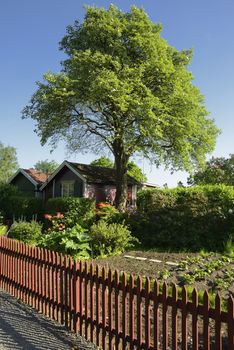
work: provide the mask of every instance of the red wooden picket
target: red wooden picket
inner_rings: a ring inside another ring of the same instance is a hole
[[[234,304],[232,296],[228,300],[227,311],[221,311],[221,298],[217,294],[214,308],[210,308],[208,292],[204,292],[202,306],[198,302],[198,291],[194,289],[191,302],[188,299],[186,287],[182,287],[182,298],[178,299],[178,288],[173,284],[171,297],[168,293],[168,287],[165,282],[160,293],[158,281],[151,283],[148,277],[143,281],[139,275],[135,283],[133,274],[128,279],[125,273],[120,276],[118,271],[113,272],[103,267],[101,273],[99,266],[94,267],[93,263],[72,262],[72,258],[36,247],[30,247],[22,243],[0,236],[0,287],[31,306],[63,324],[69,329],[84,336],[104,349],[125,349],[166,350],[170,347],[174,350],[178,350],[178,319],[181,318],[182,349],[188,349],[188,332],[191,337],[193,350],[199,350],[199,340],[202,339],[204,350],[210,350],[211,345],[210,336],[210,321],[214,320],[214,344],[216,350],[222,350],[222,344],[224,336],[229,350],[234,350]],[[200,323],[199,316],[202,317],[203,330],[200,336],[198,327]],[[227,327],[227,332],[224,331],[224,323]],[[191,324],[187,318],[191,315]]]
[[[203,342],[204,350],[210,350],[210,335],[209,318],[209,296],[207,291],[205,289],[203,300],[204,313],[203,318]]]
[[[153,316],[154,334],[154,343],[153,341],[154,348],[155,350],[159,350],[159,308],[158,310],[159,302],[159,286],[157,281],[155,281],[154,284],[154,294],[153,303],[154,301],[153,308]]]
[[[215,300],[215,349],[218,350],[222,350],[222,344],[221,327],[221,299],[218,293]]]
[[[135,333],[135,320],[134,305],[135,307],[134,298],[134,292],[133,294],[134,286],[134,278],[133,274],[130,275],[129,284],[129,326],[130,344],[130,349],[133,350],[134,348]]]
[[[178,329],[177,318],[178,320],[177,311],[177,305],[178,293],[177,288],[175,284],[173,284],[172,289],[172,350],[177,350],[178,348]]]

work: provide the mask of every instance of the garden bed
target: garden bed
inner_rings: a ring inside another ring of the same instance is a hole
[[[103,266],[107,266],[112,269],[116,269],[137,275],[146,276],[161,281],[165,281],[169,284],[172,282],[180,286],[185,285],[195,287],[200,290],[207,290],[212,293],[216,293],[219,292],[222,297],[226,299],[230,295],[234,296],[234,259],[228,256],[215,253],[171,253],[153,252],[149,251],[145,252],[139,251],[132,251],[119,256],[96,260],[95,262]]]

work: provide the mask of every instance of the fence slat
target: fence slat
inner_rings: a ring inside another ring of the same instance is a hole
[[[215,349],[218,350],[222,350],[222,344],[221,327],[221,299],[219,295],[218,293],[215,299]]]
[[[183,303],[182,312],[182,346],[182,350],[187,350],[188,348],[188,329],[187,312],[188,314],[187,307],[188,299],[187,295],[187,291],[185,287],[183,285],[182,292],[182,305]]]
[[[163,304],[162,306],[163,308],[162,312],[163,316],[163,350],[167,350],[168,348],[168,320],[167,309],[168,307],[167,302],[168,288],[166,282],[164,282],[163,285],[163,292],[162,296]]]
[[[146,349],[149,349],[150,347],[151,342],[150,331],[150,301],[149,297],[150,293],[150,282],[149,278],[146,278],[145,289],[145,326],[145,343]]]
[[[177,309],[177,305],[178,293],[177,288],[175,284],[173,284],[172,289],[172,296],[173,300],[172,307],[172,350],[177,350],[178,348],[178,323]]]
[[[134,278],[133,274],[130,274],[129,287],[129,326],[130,344],[130,349],[132,350],[134,349],[134,345],[133,342],[135,338],[135,319],[134,300],[134,296],[133,292],[134,286]]]
[[[127,290],[126,292],[127,282],[126,274],[127,273],[123,272],[122,279],[122,331],[123,337],[122,341],[123,349],[125,349],[127,345],[126,339],[127,331],[127,306],[126,308],[127,302]],[[111,281],[110,282],[111,284]]]
[[[155,281],[154,284],[154,291],[153,310],[153,318],[154,330],[153,328],[154,334],[154,348],[155,350],[159,350],[159,312],[158,308],[159,302],[158,297],[159,299],[159,286],[157,281]]]
[[[94,322],[95,318],[94,313],[94,267],[93,263],[91,263],[90,270],[90,316],[91,320],[90,335],[90,341],[93,342],[94,340]]]
[[[204,350],[210,350],[210,334],[209,317],[209,296],[207,291],[205,290],[203,298],[203,305],[204,309],[203,322],[203,342]]]
[[[115,270],[114,278],[115,292],[115,349],[117,350],[119,349],[120,341],[119,335],[120,329],[120,307],[119,288],[119,272]]]
[[[108,275],[108,319],[109,337],[109,350],[112,350],[113,348],[113,337],[112,330],[113,326],[112,322],[113,316],[113,302],[112,285],[112,273],[110,269],[109,268]]]
[[[193,350],[198,350],[198,319],[197,315],[198,299],[198,294],[196,289],[194,289],[192,293],[192,304],[193,308],[192,317],[192,336],[193,346]]]

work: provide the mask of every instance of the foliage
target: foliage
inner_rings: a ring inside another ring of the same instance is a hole
[[[147,181],[147,178],[145,174],[144,175],[141,169],[137,164],[132,161],[129,161],[127,164],[127,174],[133,178],[138,182],[142,183]],[[101,157],[91,162],[90,165],[104,167],[114,168],[114,164],[109,158],[105,157]]]
[[[94,166],[105,167],[112,168],[114,167],[114,163],[107,157],[103,156],[99,158],[94,160],[90,163],[90,165]]]
[[[9,220],[16,219],[16,220],[21,219],[29,220],[36,219],[41,220],[43,215],[43,202],[40,198],[25,197],[23,193],[16,187],[10,184],[0,184],[0,210],[4,220],[11,219]]]
[[[3,225],[0,223],[0,236],[2,236],[6,234],[7,232],[7,226]]]
[[[229,256],[234,258],[234,242],[233,238],[229,237],[229,238],[224,244],[224,253]]]
[[[39,246],[55,251],[60,253],[67,254],[77,259],[86,259],[90,258],[90,250],[91,252],[90,243],[90,238],[88,234],[86,229],[82,228],[80,225],[76,224],[73,228],[65,228],[64,230],[60,230],[50,231],[46,234],[42,236],[40,241]]]
[[[65,198],[57,198],[49,199],[46,204],[46,212],[55,215],[59,212],[64,214],[64,224],[68,227],[72,227],[79,223],[83,227],[87,228],[91,226],[95,219],[95,203],[92,199],[82,198],[74,197],[76,198],[67,197]]]
[[[15,221],[12,225],[9,231],[8,236],[10,238],[16,239],[28,244],[37,244],[42,232],[42,225],[37,222],[33,220],[31,222],[21,221]]]
[[[215,141],[218,131],[204,106],[204,99],[197,87],[193,85],[193,77],[188,68],[192,55],[190,50],[177,50],[161,37],[161,25],[152,23],[143,9],[133,6],[129,12],[124,13],[111,4],[108,9],[92,7],[86,7],[86,13],[82,25],[77,21],[67,28],[67,34],[60,43],[60,47],[68,56],[62,63],[62,72],[55,74],[50,72],[44,75],[44,81],[37,83],[38,87],[29,104],[23,111],[23,118],[32,118],[36,123],[36,131],[44,145],[49,140],[53,148],[63,138],[71,151],[93,151],[98,153],[105,148],[112,152],[115,161],[117,190],[116,197],[116,204],[119,209],[124,210],[127,198],[127,163],[134,153],[142,153],[157,165],[163,163],[174,170],[183,169],[190,171],[205,162],[205,156],[214,149]]]
[[[123,252],[127,249],[133,246],[133,243],[138,241],[132,237],[131,233],[127,226],[122,224],[114,223],[108,224],[105,220],[101,220],[92,226],[90,230],[90,234],[92,242],[92,247],[93,253],[95,257],[99,256],[103,257],[111,255],[115,255],[119,254]]]
[[[234,154],[230,154],[230,158],[219,157],[217,158],[213,157],[206,163],[206,167],[202,172],[202,170],[197,172],[192,176],[188,177],[188,184],[192,185],[219,184],[223,184],[227,185],[234,186]]]
[[[15,148],[10,146],[4,146],[0,141],[0,182],[6,183],[8,179],[12,176],[17,169],[18,167],[17,157]]]
[[[50,162],[47,158],[46,160],[42,160],[37,162],[34,166],[35,169],[44,173],[46,173],[50,174],[54,172],[59,165],[56,161],[52,160]]]
[[[118,209],[117,209],[112,205],[109,203],[103,202],[101,202],[96,205],[96,215],[98,219],[101,219],[107,221],[112,220],[112,219],[115,215],[119,213]]]
[[[144,245],[169,249],[198,251],[202,249],[217,251],[223,251],[225,245],[227,241],[234,238],[234,188],[229,186],[222,185],[212,186],[207,185],[188,188],[165,189],[143,190],[138,193],[138,210],[130,218],[130,224],[132,228],[132,232],[137,236]]]
[[[127,171],[128,175],[132,177],[137,181],[140,183],[145,182],[147,182],[147,178],[145,174],[143,173],[141,169],[137,164],[132,161],[129,161],[127,164]]]
[[[9,219],[17,219],[24,218],[30,220],[33,218],[41,219],[43,212],[43,203],[41,199],[37,198],[25,197],[23,193],[16,187],[12,185],[8,184],[0,184],[0,209],[1,213],[4,218],[4,220]]]

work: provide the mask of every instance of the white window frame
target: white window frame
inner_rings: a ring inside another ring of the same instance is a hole
[[[61,181],[61,197],[74,197],[75,191],[75,181],[69,180],[65,180],[67,181]],[[64,196],[64,186],[68,186],[68,190],[66,194]]]

